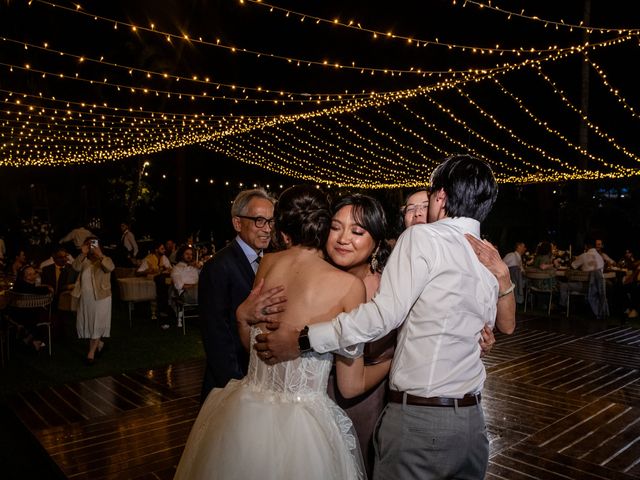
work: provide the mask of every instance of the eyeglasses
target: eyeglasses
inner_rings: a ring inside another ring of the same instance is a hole
[[[262,228],[266,225],[268,224],[270,228],[273,228],[275,224],[275,219],[273,218],[268,219],[264,217],[260,216],[255,217],[249,216],[237,215],[237,217],[245,219],[252,220],[257,228]]]
[[[405,207],[404,214],[407,215],[414,215],[419,211],[421,210],[425,212],[429,209],[428,208],[429,204],[425,202],[426,203],[411,205]]]

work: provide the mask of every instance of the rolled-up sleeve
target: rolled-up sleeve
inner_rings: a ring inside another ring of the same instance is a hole
[[[314,324],[309,327],[309,337],[311,345],[315,351],[322,353],[333,351],[349,357],[354,357],[361,354],[363,344],[380,338],[403,323],[412,306],[421,293],[428,280],[429,274],[428,260],[423,252],[429,251],[424,238],[413,238],[416,232],[409,228],[401,235],[388,261],[382,276],[379,292],[372,300],[347,313],[340,314],[330,322]]]

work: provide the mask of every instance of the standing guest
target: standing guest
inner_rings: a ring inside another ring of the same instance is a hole
[[[94,235],[93,233],[82,225],[78,225],[76,228],[72,229],[69,233],[59,240],[59,244],[63,244],[68,242],[72,242],[76,250],[79,251],[87,238]]]
[[[103,339],[110,336],[112,302],[111,291],[111,273],[115,267],[113,261],[102,253],[97,237],[88,237],[82,246],[80,254],[75,258],[72,266],[79,274],[72,293],[74,297],[79,299],[76,324],[78,337],[82,339],[89,339],[89,348],[86,358],[86,365],[93,365],[96,357],[102,353],[105,345]]]
[[[355,194],[342,197],[334,206],[326,249],[329,261],[339,268],[354,275],[364,283],[366,296],[365,300],[369,301],[378,291],[382,271],[389,255],[391,249],[385,238],[387,233],[386,217],[381,204],[375,199],[366,195]],[[385,379],[370,390],[354,398],[345,398],[339,393],[335,376],[330,379],[329,388],[330,397],[334,398],[337,404],[345,410],[353,422],[357,434],[368,477],[373,469],[374,452],[372,440],[375,424],[386,403],[387,383]],[[364,351],[364,365],[375,365],[392,358],[395,345],[396,331],[394,330],[379,340],[366,344]]]
[[[53,251],[51,256],[40,264],[41,278],[41,283],[53,287],[54,292],[60,292],[66,290],[66,286],[70,284],[74,284],[76,279],[76,273],[71,267],[74,259],[63,246],[58,246]]]
[[[407,196],[402,209],[403,221],[403,227],[406,228],[413,225],[427,223],[427,214],[429,203],[429,196],[427,188],[420,188]]]
[[[165,253],[165,247],[163,242],[156,242],[151,253],[148,254],[142,261],[136,272],[136,276],[146,276],[154,281],[156,288],[156,304],[159,315],[164,320],[161,324],[161,329],[168,329],[169,325],[166,320],[168,318],[169,310],[168,297],[169,287],[167,283],[172,267]]]
[[[62,326],[62,312],[58,311],[59,306],[63,308],[60,304],[60,297],[63,292],[72,292],[77,278],[77,273],[68,262],[68,255],[66,251],[63,247],[58,247],[52,254],[53,263],[45,266],[41,270],[41,284],[50,286],[54,294],[52,308],[55,313],[53,324],[55,330],[56,336],[61,336],[63,331]],[[68,301],[70,297],[66,297]],[[70,308],[69,304],[66,308]]]
[[[230,380],[224,389],[215,389],[208,396],[194,424],[174,479],[196,480],[213,479],[255,479],[356,480],[366,478],[351,423],[344,413],[327,396],[327,381],[333,362],[332,354],[319,355],[312,353],[295,360],[274,366],[265,365],[257,357],[256,351],[252,351],[248,374],[241,380]],[[258,283],[281,284],[291,293],[286,314],[290,321],[300,323],[310,313],[316,321],[323,321],[340,312],[348,311],[364,300],[364,285],[355,277],[328,264],[324,259],[323,248],[327,238],[331,216],[326,196],[309,184],[289,188],[280,195],[276,207],[276,234],[286,246],[285,250],[266,255],[257,273]],[[390,360],[366,368],[361,359],[336,358],[336,373],[341,391],[347,396],[354,396],[377,384],[388,372]],[[238,327],[244,345],[248,346],[263,325],[250,327],[239,322]]]
[[[66,263],[70,265],[73,263],[74,258],[63,246],[58,246],[53,249],[51,256],[41,262],[39,266],[41,272],[44,268],[55,264],[54,256],[59,250],[64,250],[66,255]]]
[[[524,283],[523,274],[524,270],[522,256],[526,251],[526,246],[524,242],[517,242],[513,251],[504,256],[503,260],[509,269],[511,280],[516,286],[515,293],[516,303],[522,303],[524,299],[523,288],[524,290]]]
[[[198,304],[198,282],[200,271],[202,267],[202,263],[196,262],[194,258],[194,249],[188,245],[180,248],[177,252],[177,257],[181,260],[172,268],[171,277],[174,289],[179,298],[179,301],[186,303],[194,304]],[[178,327],[182,327],[182,319],[178,317]]]
[[[484,478],[489,458],[489,444],[481,401],[481,393],[486,375],[480,356],[479,338],[486,323],[494,323],[503,332],[509,334],[515,330],[515,298],[507,267],[500,261],[495,272],[484,267],[476,255],[498,254],[489,244],[480,240],[480,223],[490,211],[497,196],[497,185],[491,169],[486,163],[467,155],[453,155],[432,172],[427,225],[408,229],[400,236],[383,273],[379,292],[371,301],[348,313],[340,314],[330,322],[316,323],[301,329],[285,322],[272,326],[273,331],[257,336],[255,347],[263,360],[270,364],[292,359],[312,350],[319,352],[336,351],[353,356],[361,355],[363,343],[379,338],[395,328],[400,328],[389,380],[390,400],[379,421],[375,442],[377,450],[374,479],[427,478]],[[437,439],[442,448],[434,449],[431,441],[425,442],[425,436]]]
[[[123,253],[122,257],[123,256],[126,264],[131,265],[135,265],[139,250],[135,237],[128,224],[124,222],[120,224],[120,228],[122,233],[121,238],[121,243],[120,248]]]
[[[248,355],[242,344],[237,330],[235,312],[237,307],[249,295],[263,251],[270,245],[273,222],[274,200],[262,189],[241,191],[236,197],[231,208],[232,224],[237,236],[230,244],[221,250],[210,260],[205,263],[199,278],[198,293],[203,339],[207,361],[202,390],[202,402],[213,387],[225,387],[229,380],[242,378],[247,373]]]

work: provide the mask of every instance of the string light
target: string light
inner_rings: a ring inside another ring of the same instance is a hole
[[[248,91],[265,95],[274,95],[282,102],[282,97],[286,97],[286,101],[306,103],[320,101],[324,102],[341,101],[347,98],[355,98],[371,96],[372,92],[352,93],[346,92],[316,92],[312,94],[279,90],[273,90],[260,87],[253,87],[242,85],[236,85],[212,81],[206,77],[202,78],[196,75],[188,77],[118,64],[106,61],[104,57],[97,59],[37,45],[31,43],[3,37],[2,41],[74,59],[81,63],[85,62],[127,71],[130,75],[134,72],[142,74],[148,80],[155,78],[166,80],[174,80],[178,82],[185,82],[227,89],[233,91]],[[58,78],[67,78],[81,80],[90,83],[99,82],[95,79],[85,79],[69,74],[55,73],[43,70],[34,70],[39,73]],[[249,98],[207,95],[198,95],[206,97],[224,99],[236,99],[247,101],[273,102],[273,99]],[[142,91],[144,88],[118,84],[113,84],[103,79],[100,84],[118,88],[138,90]],[[193,94],[185,91],[171,93],[174,97],[182,96],[187,97]],[[33,69],[10,64],[1,64],[13,68],[18,68],[26,70],[33,70]],[[151,93],[167,94],[169,92],[147,88]]]
[[[603,84],[622,106],[626,110],[631,113],[632,116],[637,119],[640,119],[640,115],[637,114],[635,110],[624,97],[620,94],[619,90],[614,88],[607,79],[607,76],[603,69],[591,59],[587,52],[584,52],[584,58],[591,66],[595,70]]]
[[[600,127],[589,120],[585,113],[571,103],[564,92],[543,72],[541,66],[537,64],[536,71],[540,77],[544,79],[551,86],[553,90],[562,100],[564,104],[578,115],[579,115],[591,131],[614,147],[614,148],[623,153],[628,157],[636,161],[640,161],[640,157],[631,152],[616,141],[616,139],[604,132]]]
[[[317,66],[332,70],[351,70],[358,71],[363,74],[383,74],[388,76],[415,75],[423,77],[429,77],[435,75],[447,75],[472,74],[487,69],[477,68],[471,68],[459,71],[450,69],[434,71],[418,67],[400,68],[366,66],[358,64],[354,61],[343,63],[326,60],[312,60],[293,57],[227,45],[217,38],[215,42],[205,40],[200,36],[188,35],[188,41],[192,44],[197,44],[226,50],[232,53],[250,54],[258,58],[264,58],[282,61],[298,66]],[[89,13],[81,10],[76,10],[43,0],[34,0],[34,2],[63,10],[70,13],[83,15],[97,21],[125,25],[132,31],[134,27],[139,31],[163,36],[170,40],[185,41],[184,34],[174,34],[157,30],[153,28],[138,26],[122,21]],[[524,55],[525,53],[542,55],[552,53],[572,52],[578,49],[587,47],[589,43],[561,48],[553,48],[537,50],[531,48],[520,50],[510,50],[518,56]],[[451,49],[456,48],[463,49],[471,53],[485,53],[485,48],[481,47],[465,46],[450,44],[442,44]],[[509,63],[498,66],[490,67],[490,69],[509,68]]]
[[[464,0],[463,5],[470,4],[478,7],[482,9],[486,8],[507,15],[509,19],[516,17],[543,24],[546,27],[550,25],[557,29],[561,28],[573,31],[572,29],[583,30],[590,34],[595,32],[602,33],[614,33],[619,34],[628,33],[635,34],[640,32],[640,29],[634,28],[633,29],[618,27],[606,27],[585,25],[583,21],[576,23],[568,23],[563,20],[557,21],[541,18],[538,16],[524,14],[524,9],[519,12],[512,11],[492,5],[490,1],[487,3],[475,0]],[[457,1],[453,0],[453,5],[456,5]]]
[[[567,47],[549,46],[545,48],[522,47],[516,48],[503,48],[498,45],[487,47],[450,43],[444,42],[437,39],[421,39],[406,35],[394,33],[390,31],[385,32],[379,31],[362,26],[361,22],[353,20],[346,22],[342,21],[337,18],[332,20],[299,12],[281,7],[258,0],[246,0],[247,3],[251,3],[258,6],[268,8],[272,11],[276,11],[284,13],[286,17],[295,17],[300,20],[308,18],[314,21],[315,24],[326,24],[366,33],[374,39],[380,37],[393,39],[401,41],[404,45],[412,47],[424,47],[431,46],[444,47],[448,49],[457,49],[467,52],[482,54],[492,54],[497,53],[502,55],[506,53],[518,55],[529,54],[534,54],[539,55],[550,52],[573,48],[572,46]]]
[[[520,72],[542,72],[542,65],[563,61],[578,54],[588,59],[588,53],[638,39],[637,32],[627,32],[621,37],[550,51],[539,50],[515,63],[505,63],[491,68],[448,71],[431,84],[403,90],[354,93],[302,93],[214,82],[199,74],[168,74],[108,62],[103,57],[74,54],[11,39],[5,42],[63,57],[86,68],[88,64],[101,66],[110,74],[93,79],[83,70],[53,73],[39,65],[39,59],[27,58],[21,65],[3,64],[12,75],[48,79],[48,88],[56,86],[52,78],[65,83],[66,91],[75,93],[78,89],[68,80],[135,94],[115,97],[117,103],[133,102],[125,107],[106,102],[74,100],[62,100],[50,95],[4,91],[0,119],[0,165],[55,165],[92,162],[97,163],[198,144],[221,155],[317,184],[370,188],[420,185],[439,157],[459,150],[470,152],[491,163],[500,182],[523,183],[638,176],[638,170],[609,162],[573,144],[556,129],[545,129],[599,165],[603,171],[584,169],[561,160],[562,156],[548,147],[537,147],[522,134],[518,134],[469,94],[474,84],[489,85],[513,100],[538,125],[547,123],[535,116],[496,80]],[[212,95],[195,91],[204,85],[229,90],[229,95],[216,95],[216,99],[270,104],[269,94],[277,99],[266,115],[235,116],[230,113],[214,115],[206,111],[222,112],[222,107],[209,108]],[[100,19],[140,35],[148,31],[167,38],[174,44],[185,42],[195,46],[212,44],[185,32],[175,35],[160,31],[156,26],[146,29],[112,19]],[[453,107],[463,97],[506,141],[491,139]],[[170,96],[169,111],[157,112],[145,107],[143,99]],[[128,85],[108,79],[121,69],[132,82]],[[171,82],[170,89],[157,89],[156,81]],[[529,151],[544,161],[539,166],[529,155]],[[237,53],[271,54],[248,51],[235,47]],[[316,106],[310,112],[296,105]],[[468,145],[471,137],[479,146]],[[592,119],[587,119],[594,128],[598,128]],[[335,69],[335,65],[327,61],[326,66]],[[415,71],[424,75],[437,72]],[[421,106],[430,113],[422,115]]]
[[[562,141],[566,145],[574,150],[596,162],[600,163],[605,167],[619,170],[620,173],[629,173],[629,169],[625,169],[618,165],[611,164],[600,157],[592,154],[584,148],[569,141],[567,137],[557,130],[550,127],[548,121],[543,121],[533,113],[530,109],[525,106],[524,101],[504,87],[497,79],[493,80],[503,94],[507,96],[513,100],[521,110],[539,126]],[[564,162],[566,167],[568,163]]]

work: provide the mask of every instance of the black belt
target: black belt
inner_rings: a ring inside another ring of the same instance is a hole
[[[463,397],[459,399],[443,397],[423,397],[406,394],[406,405],[422,406],[445,407],[464,407],[478,405],[481,400],[481,393],[475,394],[467,394]],[[404,403],[404,392],[400,392],[391,390],[388,397],[389,401],[395,403]]]

